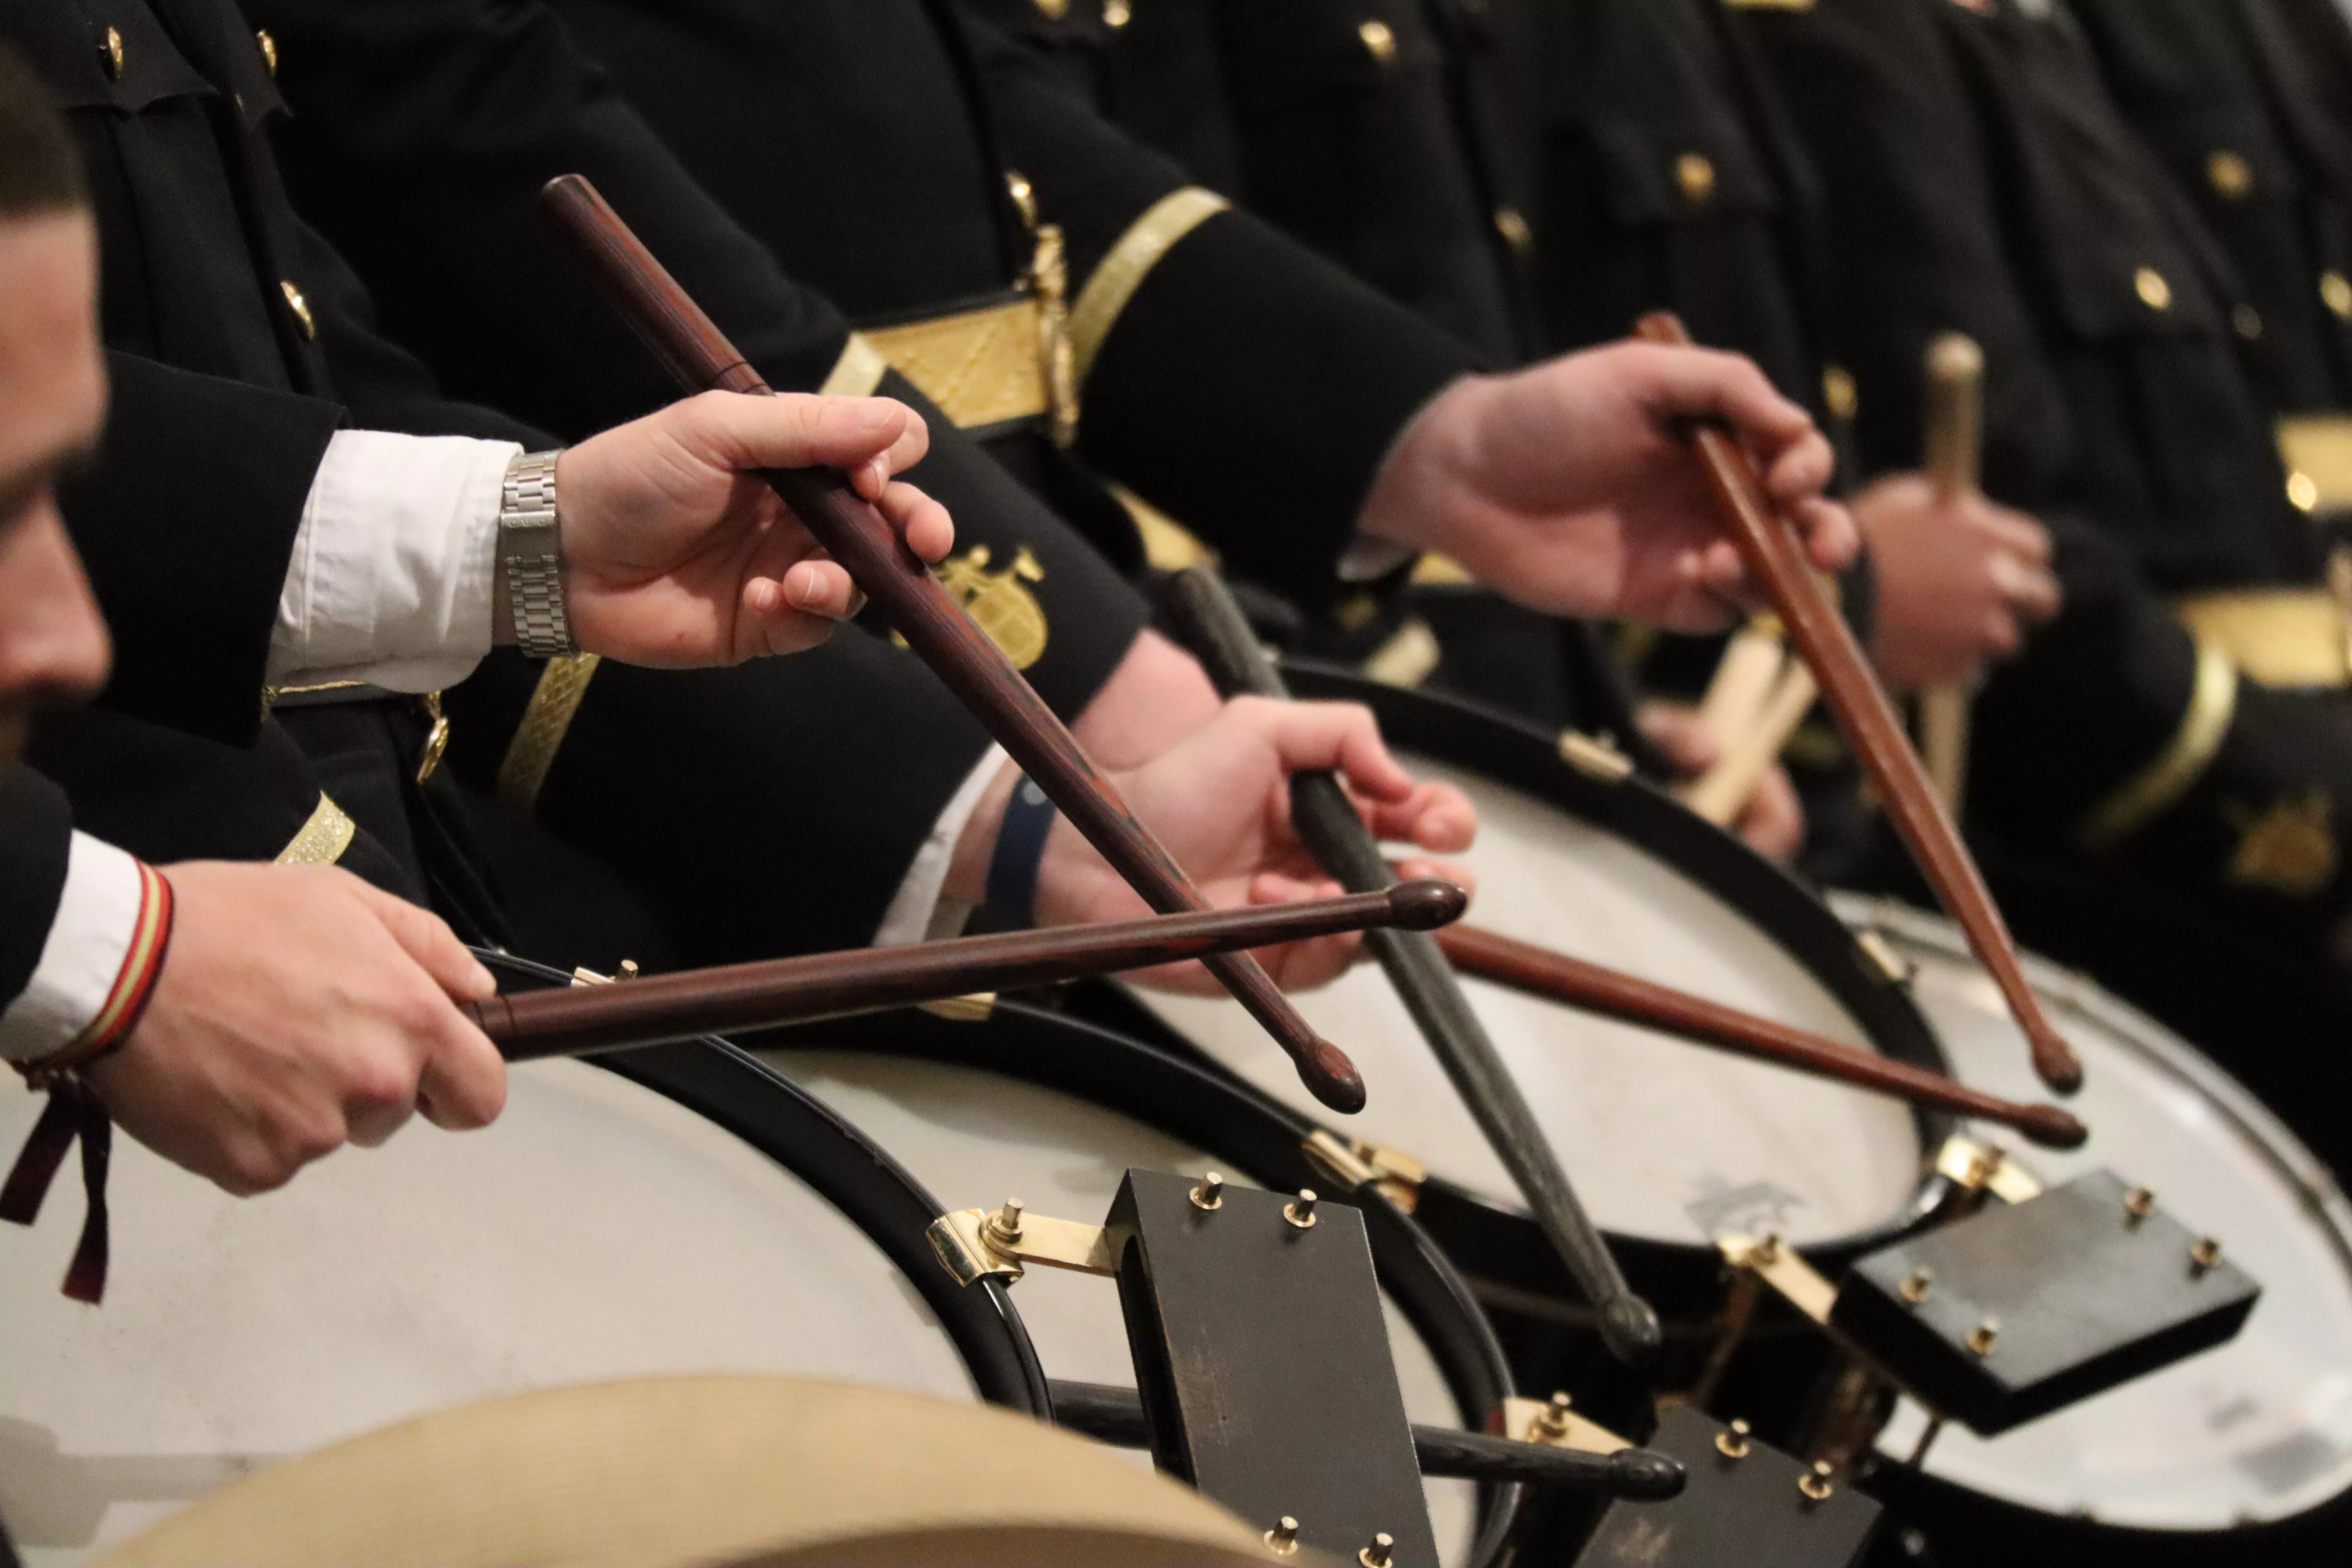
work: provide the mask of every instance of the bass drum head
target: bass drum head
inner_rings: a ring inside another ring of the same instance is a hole
[[[458,1136],[417,1121],[378,1151],[346,1150],[305,1170],[283,1190],[243,1201],[118,1137],[110,1187],[113,1267],[102,1307],[69,1301],[58,1291],[83,1216],[71,1180],[60,1180],[36,1227],[0,1237],[0,1511],[28,1565],[77,1563],[198,1496],[259,1468],[395,1421],[495,1394],[659,1373],[776,1373],[887,1385],[966,1402],[979,1397],[971,1365],[898,1262],[793,1169],[666,1095],[587,1064],[556,1059],[516,1068],[505,1112],[492,1128]],[[19,1147],[40,1110],[39,1096],[0,1089],[0,1148]],[[792,1089],[742,1061],[740,1082],[799,1100]]]
[[[1477,924],[1861,1047],[1937,1065],[1925,1028],[1819,901],[1741,845],[1639,782],[1599,780],[1563,763],[1551,739],[1457,703],[1293,666],[1296,694],[1367,702],[1408,768],[1462,787],[1481,814],[1477,844],[1459,859],[1478,879],[1469,918]],[[1910,1221],[1922,1180],[1923,1124],[1902,1104],[1467,980],[1465,988],[1597,1224],[1617,1237],[1696,1247],[1725,1232],[1775,1233],[1801,1246],[1838,1242]],[[1331,986],[1296,998],[1307,1020],[1357,1061],[1370,1100],[1348,1132],[1412,1155],[1435,1176],[1495,1205],[1522,1207],[1515,1187],[1379,969],[1367,963]],[[1284,1055],[1234,1003],[1137,991],[1134,996],[1177,1032],[1264,1090],[1304,1109],[1312,1103]]]
[[[1037,1213],[1092,1224],[1107,1215],[1127,1169],[1139,1166],[1199,1176],[1215,1169],[1234,1185],[1258,1185],[1235,1167],[1131,1118],[1051,1089],[960,1066],[842,1051],[761,1050],[761,1059],[849,1120],[889,1152],[950,1208],[987,1207],[1015,1196]],[[1133,1387],[1135,1372],[1115,1281],[1055,1269],[1032,1268],[1013,1290],[1041,1363],[1052,1378]],[[1459,1427],[1462,1415],[1435,1357],[1393,1301],[1382,1297],[1390,1342],[1409,1418],[1418,1423]],[[1436,1479],[1423,1481],[1443,1563],[1449,1568],[1468,1563],[1477,1532],[1476,1487],[1468,1480]],[[1137,1450],[1134,1462],[1150,1468],[1149,1455]]]
[[[1925,1468],[1937,1481],[2066,1522],[2161,1532],[2218,1532],[2298,1519],[2352,1492],[2352,1207],[2319,1163],[2244,1089],[2188,1044],[2078,975],[2032,959],[2026,973],[2052,1017],[2084,1058],[2084,1088],[2069,1105],[2093,1131],[2081,1151],[2023,1150],[1998,1128],[1975,1129],[2049,1185],[2103,1167],[2144,1186],[2195,1233],[2214,1235],[2263,1288],[2251,1318],[2235,1340],[1988,1441],[1955,1426],[1937,1436]],[[1839,894],[1835,906],[1858,929],[1876,929],[1916,970],[1911,986],[1964,1082],[1999,1095],[2040,1098],[2025,1046],[1992,984],[1950,922],[1893,902]],[[1885,1455],[1906,1456],[1924,1428],[1924,1414],[1906,1401],[1881,1440]],[[2225,1558],[2252,1545],[2234,1534]]]

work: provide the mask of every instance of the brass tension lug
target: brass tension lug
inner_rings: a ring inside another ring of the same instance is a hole
[[[1105,1228],[1028,1213],[1015,1198],[995,1210],[966,1209],[940,1215],[927,1229],[926,1236],[942,1265],[961,1284],[969,1285],[989,1275],[1015,1282],[1031,1264],[1108,1277],[1117,1271]]]
[[[1517,1440],[1606,1456],[1633,1447],[1630,1442],[1572,1410],[1567,1394],[1556,1393],[1549,1402],[1514,1395],[1504,1399],[1492,1423],[1502,1436]]]
[[[1794,1248],[1770,1235],[1759,1240],[1737,1234],[1719,1237],[1717,1243],[1727,1263],[1735,1269],[1759,1279],[1817,1325],[1826,1328],[1837,1296],[1837,1286],[1806,1263]]]
[[[2044,1189],[2042,1182],[2000,1148],[1957,1135],[1947,1140],[1937,1152],[1935,1167],[1938,1173],[1970,1194],[1989,1193],[2011,1205],[2022,1204],[2041,1195]]]
[[[1399,1152],[1361,1140],[1345,1140],[1326,1130],[1318,1130],[1303,1142],[1302,1148],[1312,1163],[1352,1192],[1370,1184],[1408,1215],[1417,1208],[1420,1187],[1426,1178],[1426,1169],[1421,1163]]]

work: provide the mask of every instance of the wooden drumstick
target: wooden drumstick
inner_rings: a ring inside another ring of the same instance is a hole
[[[2055,1090],[2069,1094],[2081,1086],[2082,1068],[2027,984],[2008,931],[1977,868],[1926,775],[1890,704],[1846,625],[1823,592],[1795,528],[1770,501],[1748,454],[1718,423],[1693,422],[1692,441],[1749,574],[1769,595],[1912,856],[1998,985],[2030,1047],[2037,1073]],[[1652,342],[1686,346],[1691,341],[1678,319],[1663,311],[1642,318],[1636,334]]]
[[[1925,445],[1927,474],[1939,500],[1959,501],[1976,493],[1979,485],[1984,357],[1976,342],[1964,334],[1950,331],[1936,337],[1926,353]],[[1966,684],[1932,687],[1920,695],[1921,751],[1928,776],[1955,818],[1960,815],[1964,796],[1973,692]]]
[[[1790,661],[1745,732],[1732,742],[1710,769],[1676,793],[1693,812],[1719,826],[1729,826],[1747,805],[1758,784],[1816,701],[1819,687],[1802,662]]]
[[[2058,1106],[2023,1104],[1986,1094],[1931,1071],[1836,1043],[1825,1037],[1503,935],[1466,925],[1439,932],[1434,939],[1458,970],[1532,995],[1904,1100],[2016,1128],[2039,1145],[2060,1149],[2077,1148],[2088,1133],[2077,1119]]]
[[[1466,998],[1444,956],[1425,935],[1409,931],[1372,931],[1366,941],[1403,1005],[1581,1293],[1598,1310],[1604,1343],[1622,1364],[1646,1370],[1662,1346],[1662,1329],[1654,1309],[1633,1292],[1580,1199],[1533,1109]],[[1289,695],[1277,669],[1214,569],[1196,566],[1173,576],[1163,601],[1177,629],[1223,692],[1280,699]],[[1293,825],[1320,866],[1350,889],[1364,891],[1389,887],[1396,879],[1371,832],[1333,773],[1320,772],[1295,774],[1291,782]]]
[[[1786,662],[1784,640],[1776,617],[1759,616],[1752,618],[1728,639],[1697,710],[1697,721],[1721,749],[1728,750],[1749,731],[1766,705]]]
[[[861,949],[635,978],[620,984],[527,992],[463,1005],[509,1061],[590,1054],[897,1007],[1181,962],[1246,949],[1375,928],[1428,931],[1458,918],[1468,900],[1460,887],[1426,878],[1398,884],[1383,892],[879,948]]]
[[[887,522],[837,469],[763,470],[760,475],[926,662],[1152,910],[1164,914],[1207,909],[1206,900],[1096,769],[1060,721]],[[542,213],[646,344],[686,388],[766,395],[772,390],[583,176],[566,174],[550,182],[541,194]],[[1206,960],[1211,970],[1291,1058],[1304,1082],[1322,1103],[1345,1114],[1359,1111],[1366,1100],[1362,1080],[1348,1057],[1312,1030],[1253,957],[1236,952]]]

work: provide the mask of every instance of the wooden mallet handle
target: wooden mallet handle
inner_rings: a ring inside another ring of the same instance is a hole
[[[1462,925],[1437,933],[1435,940],[1459,971],[1541,998],[1917,1104],[2014,1127],[2037,1144],[2060,1149],[2078,1148],[2088,1135],[2082,1122],[2059,1106],[2015,1103],[1969,1088],[1935,1072],[1842,1045],[1814,1034],[1486,930]]]
[[[764,470],[760,475],[908,643],[1088,840],[1158,913],[1171,914],[1210,907],[1184,873],[1099,774],[1064,725],[874,508],[835,469]],[[541,194],[542,214],[635,331],[685,388],[766,395],[772,390],[583,177],[565,174],[550,182]],[[1206,960],[1211,970],[1293,1059],[1303,1081],[1321,1102],[1342,1113],[1360,1111],[1366,1099],[1361,1078],[1345,1054],[1315,1033],[1253,957],[1235,952]]]
[[[1197,959],[1248,948],[1379,928],[1428,931],[1459,917],[1467,897],[1451,882],[1426,879],[1403,882],[1378,893],[880,948],[861,949],[635,978],[620,984],[527,992],[463,1005],[509,1061],[603,1052],[1008,990]]]
[[[1719,424],[1693,422],[1692,442],[1749,573],[1769,595],[1801,655],[1811,668],[1843,733],[1853,746],[1906,847],[1996,982],[2030,1045],[2037,1074],[2056,1091],[2069,1094],[2081,1086],[2082,1068],[2027,984],[2009,933],[1969,852],[1927,778],[1891,705],[1847,626],[1822,588],[1796,530],[1769,499],[1748,454]],[[1655,343],[1687,345],[1691,341],[1678,319],[1662,311],[1642,318],[1636,335]]]

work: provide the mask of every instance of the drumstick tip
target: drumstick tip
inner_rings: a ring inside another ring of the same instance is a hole
[[[1682,1494],[1687,1479],[1685,1465],[1665,1454],[1643,1448],[1627,1448],[1610,1455],[1605,1488],[1607,1496],[1633,1500],[1665,1500]]]
[[[2053,1033],[2037,1029],[2032,1040],[2032,1052],[2037,1073],[2053,1092],[2070,1097],[2080,1090],[2084,1080],[2084,1069],[2069,1046]]]
[[[1452,923],[1464,915],[1469,900],[1465,889],[1450,881],[1432,877],[1402,880],[1388,889],[1387,897],[1396,928],[1425,932]]]
[[[2037,1146],[2063,1151],[2080,1148],[2088,1140],[2088,1130],[2081,1121],[2062,1108],[2053,1105],[2025,1106],[2013,1125]]]
[[[1302,1081],[1321,1103],[1339,1114],[1353,1115],[1361,1111],[1368,1100],[1361,1076],[1349,1057],[1331,1042],[1316,1036],[1294,1058]]]

